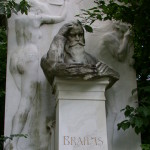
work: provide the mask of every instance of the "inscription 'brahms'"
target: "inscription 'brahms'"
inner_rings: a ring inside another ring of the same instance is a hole
[[[98,146],[103,145],[103,140],[102,142],[101,137],[77,137],[65,136],[63,137],[64,139],[64,145],[73,145],[82,146],[86,146],[90,145],[90,146],[92,145],[95,146],[93,145]]]

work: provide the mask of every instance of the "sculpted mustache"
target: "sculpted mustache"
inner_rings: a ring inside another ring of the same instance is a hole
[[[72,47],[78,44],[82,46],[84,46],[86,45],[82,42],[75,42],[71,44],[69,44],[69,47]]]

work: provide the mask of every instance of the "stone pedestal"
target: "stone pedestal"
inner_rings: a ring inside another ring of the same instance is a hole
[[[56,121],[55,146],[55,150],[108,150],[107,137],[106,121],[105,96],[105,89],[109,82],[109,78],[98,79],[100,80],[85,81],[77,79],[73,80],[74,79],[69,79],[55,78],[53,86],[56,98],[57,103],[56,108]]]

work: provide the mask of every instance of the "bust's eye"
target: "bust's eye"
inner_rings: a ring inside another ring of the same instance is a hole
[[[77,35],[75,34],[70,34],[71,37],[75,37]]]

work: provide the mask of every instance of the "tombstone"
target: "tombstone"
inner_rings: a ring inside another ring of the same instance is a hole
[[[84,55],[78,52],[63,55],[65,45],[62,41],[67,39],[57,38],[58,33],[63,26],[78,19],[75,15],[81,13],[81,9],[86,9],[94,6],[93,2],[85,0],[58,0],[54,1],[50,0],[29,0],[31,7],[28,16],[20,14],[12,16],[8,21],[8,45],[7,68],[6,95],[5,118],[5,135],[8,136],[12,134],[28,134],[27,138],[20,137],[16,137],[11,141],[6,141],[4,148],[6,150],[53,150],[72,149],[76,150],[81,149],[126,150],[140,150],[140,136],[135,134],[133,129],[129,129],[125,131],[121,130],[117,131],[117,124],[125,119],[123,113],[119,111],[127,105],[136,107],[137,95],[130,94],[136,86],[136,75],[133,66],[134,60],[132,59],[133,51],[133,46],[130,40],[130,34],[127,25],[109,21],[101,22],[97,21],[92,25],[93,29],[93,33],[84,33],[84,38],[80,45],[84,46]],[[83,112],[83,116],[79,115],[82,109],[88,110]],[[81,117],[82,121],[75,119]],[[67,65],[62,65],[63,60]],[[49,51],[54,48],[57,51]],[[60,65],[54,65],[58,61]],[[45,59],[47,55],[49,59]],[[65,92],[69,90],[73,92]],[[70,111],[67,113],[67,108]],[[60,114],[58,117],[58,111]]]

